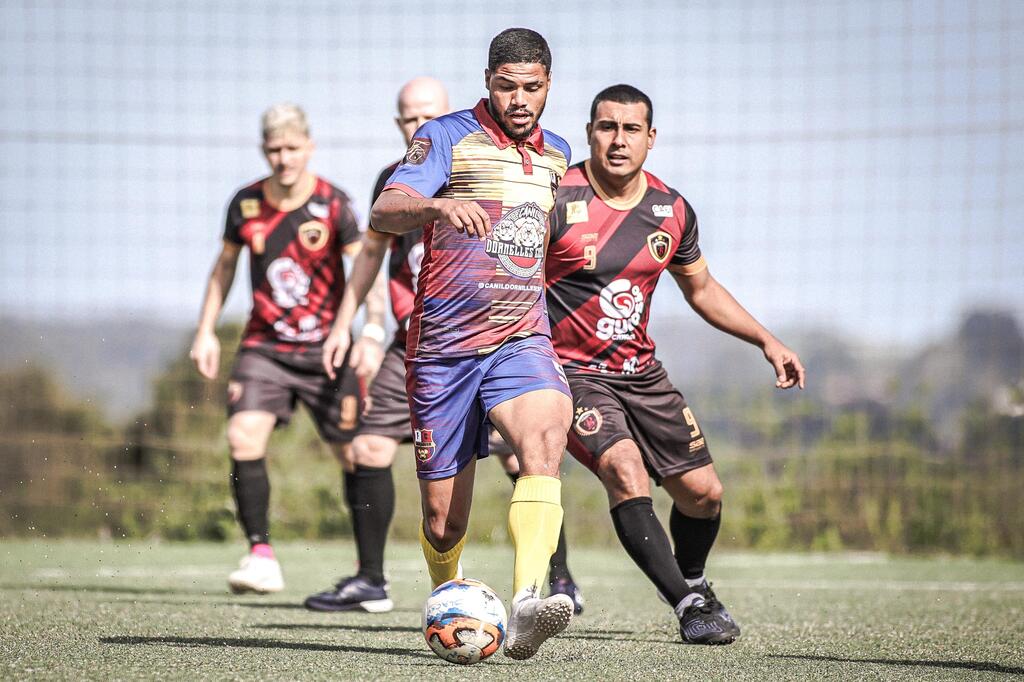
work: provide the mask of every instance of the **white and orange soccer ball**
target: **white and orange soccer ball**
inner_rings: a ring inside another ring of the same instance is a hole
[[[498,651],[504,641],[506,630],[506,610],[501,601],[491,588],[478,580],[457,578],[442,584],[433,591],[425,604],[423,618],[423,634],[432,651],[445,661],[456,664],[472,664],[482,661]]]

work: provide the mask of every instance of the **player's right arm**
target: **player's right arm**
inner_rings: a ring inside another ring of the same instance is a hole
[[[324,369],[331,379],[336,378],[336,370],[340,367],[351,342],[350,329],[358,308],[362,304],[373,287],[387,253],[389,237],[369,229],[362,238],[362,248],[354,259],[350,276],[345,288],[341,303],[330,333],[325,339],[322,349],[322,361]]]
[[[208,280],[198,326],[190,351],[190,356],[201,375],[209,379],[215,379],[218,373],[220,356],[220,344],[215,332],[215,326],[225,300],[232,286],[242,245],[225,239],[213,267]]]
[[[485,238],[490,228],[490,219],[486,212],[476,202],[442,198],[422,198],[410,196],[397,189],[384,190],[374,205],[371,214],[371,223],[376,231],[404,234],[435,220],[439,220],[452,225],[456,230],[478,238]]]
[[[375,201],[371,210],[370,223],[373,229],[383,232],[403,234],[435,221],[452,225],[459,231],[478,238],[484,238],[490,229],[490,220],[486,212],[475,202],[436,197],[437,193],[449,182],[452,162],[452,140],[442,118],[427,122],[415,133],[403,161],[388,180],[384,190]]]

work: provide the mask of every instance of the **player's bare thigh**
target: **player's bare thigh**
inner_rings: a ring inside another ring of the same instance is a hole
[[[490,410],[489,418],[502,437],[515,452],[519,460],[520,474],[524,476],[537,475],[558,477],[560,464],[572,415],[572,400],[564,393],[554,389],[543,389],[529,392],[498,404]]]
[[[447,551],[456,545],[466,532],[471,509],[475,474],[476,459],[474,458],[458,473],[452,477],[436,480],[419,480],[424,527],[424,532],[431,545],[439,552]]]
[[[637,444],[631,439],[626,438],[616,442],[597,457],[597,474],[604,486],[608,495],[610,509],[627,500],[639,497],[651,497],[649,476]]]
[[[713,464],[710,463],[701,467],[667,477],[662,480],[662,485],[672,498],[677,509],[685,515],[695,518],[714,518],[720,513],[723,488]]]
[[[260,410],[244,410],[234,414],[229,418],[227,428],[227,437],[232,459],[243,461],[257,460],[265,456],[267,444],[277,422],[277,418],[273,413]]]
[[[360,466],[379,468],[389,467],[393,463],[398,446],[398,441],[392,438],[376,434],[359,434],[352,442],[352,456],[354,463]]]

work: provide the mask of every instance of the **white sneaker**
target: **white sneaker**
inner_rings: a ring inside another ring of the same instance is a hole
[[[284,587],[284,583],[280,566],[276,559],[256,555],[248,554],[240,562],[239,568],[229,575],[228,582],[230,590],[236,594],[251,592],[262,594],[281,591]]]
[[[572,599],[564,594],[556,594],[544,599],[537,598],[533,589],[523,592],[514,599],[508,624],[504,650],[506,656],[519,660],[528,659],[535,655],[543,642],[565,630],[574,614],[574,605]]]

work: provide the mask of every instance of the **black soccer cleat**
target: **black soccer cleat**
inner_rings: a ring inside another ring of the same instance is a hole
[[[699,601],[686,608],[679,620],[681,637],[686,644],[721,645],[733,643],[736,636],[728,632],[724,622],[706,602]]]
[[[560,578],[549,581],[549,596],[557,594],[564,594],[568,596],[572,599],[574,607],[574,615],[580,615],[584,609],[584,598],[580,589],[570,576],[569,578]]]
[[[392,610],[394,605],[388,594],[388,584],[377,585],[358,575],[345,578],[336,584],[334,589],[324,591],[310,596],[304,601],[304,606],[310,610],[330,612],[353,611],[362,611],[372,613],[384,613]]]
[[[706,580],[700,585],[693,589],[703,597],[707,606],[710,607],[722,625],[725,632],[737,639],[740,635],[740,629],[738,625],[715,594],[710,584]]]

